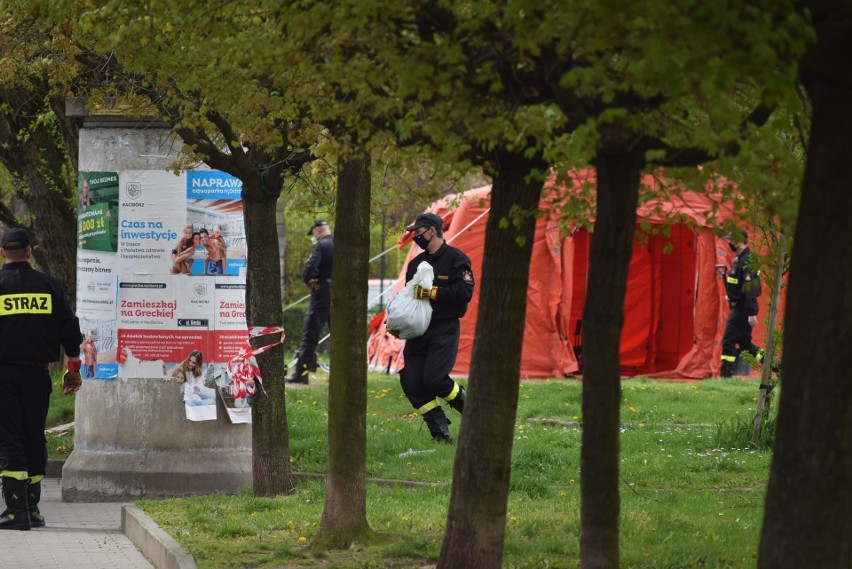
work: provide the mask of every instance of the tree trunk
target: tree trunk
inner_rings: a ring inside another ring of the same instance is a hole
[[[624,302],[628,270],[631,256],[642,161],[640,152],[607,154],[601,151],[596,160],[597,188],[597,210],[591,245],[587,294],[583,316],[584,326],[583,347],[584,353],[582,411],[583,424],[581,458],[581,520],[580,543],[581,567],[585,569],[617,569],[619,565],[619,519],[620,503],[618,483],[619,477],[620,339],[624,317]]]
[[[258,386],[252,409],[253,463],[253,487],[255,496],[272,496],[294,493],[294,485],[290,462],[288,425],[285,403],[285,369],[281,345],[257,355],[257,360],[263,376],[262,386]],[[277,193],[263,191],[258,177],[243,177],[243,197],[247,252],[246,312],[248,326],[272,327],[282,325],[283,318],[275,208]],[[251,342],[255,348],[275,342],[280,337],[276,335],[264,336]]]
[[[70,122],[54,113],[57,123],[51,125],[50,121],[36,122],[40,115],[53,113],[36,94],[18,90],[1,90],[0,100],[8,106],[0,115],[0,159],[10,172],[22,182],[27,191],[17,196],[25,205],[32,219],[18,219],[18,223],[29,230],[35,243],[34,258],[38,267],[59,279],[72,305],[76,303],[76,212],[73,199],[74,191],[71,170],[72,161],[65,147],[77,149],[76,130]],[[21,132],[28,132],[28,137],[18,137]],[[63,139],[63,133],[72,138]]]
[[[342,162],[338,174],[336,231],[331,300],[332,314],[330,352],[331,362],[328,401],[329,454],[325,502],[319,531],[312,542],[316,546],[344,548],[373,534],[366,519],[366,418],[367,400],[366,343],[367,284],[369,263],[370,219],[370,158],[362,157]]]
[[[791,259],[783,363],[783,392],[780,400],[775,449],[770,475],[759,557],[760,568],[849,568],[852,564],[852,392],[849,388],[849,366],[845,359],[852,341],[852,246],[848,231],[852,217],[852,148],[847,141],[852,124],[852,69],[844,57],[852,32],[848,9],[844,20],[831,5],[831,14],[820,10],[820,3],[811,2],[818,37],[810,57],[804,60],[802,73],[813,107],[812,125],[800,208]]]
[[[526,179],[535,168],[544,169],[540,162],[506,153],[499,162],[501,169],[494,179],[491,195],[491,211],[487,222],[482,274],[476,277],[480,286],[479,313],[472,356],[468,392],[454,467],[452,493],[446,530],[438,568],[500,568],[502,562],[512,449],[518,398],[520,358],[525,319],[529,268],[538,204],[543,185],[541,181]],[[513,207],[531,215],[523,218],[519,227],[511,223],[504,229],[499,224],[513,213]]]
[[[764,415],[769,413],[769,388],[775,352],[775,332],[781,288],[783,284],[784,267],[786,258],[784,234],[779,232],[776,244],[778,249],[774,279],[767,322],[767,334],[762,365],[761,384],[759,389],[756,413],[753,423],[752,438],[752,443],[759,444],[764,420]]]

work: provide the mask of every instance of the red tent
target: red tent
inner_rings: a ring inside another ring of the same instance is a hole
[[[733,256],[724,240],[714,235],[712,229],[731,216],[730,208],[720,208],[707,195],[686,191],[667,199],[654,199],[643,203],[639,209],[625,301],[625,322],[621,339],[622,374],[695,379],[719,374],[722,338],[728,308],[724,300],[724,283],[715,265],[729,266]],[[582,346],[582,314],[586,291],[590,238],[588,230],[564,223],[552,200],[578,197],[582,185],[594,181],[592,171],[581,171],[572,175],[573,187],[549,183],[536,229],[532,253],[520,374],[522,378],[562,377],[577,373],[579,366],[575,349]],[[479,287],[490,192],[489,186],[442,198],[428,209],[444,218],[445,239],[468,254]],[[370,369],[394,372],[403,366],[401,350],[404,342],[391,337],[382,323],[374,327],[368,347]],[[462,321],[459,351],[453,374],[468,376],[478,309],[477,290]],[[761,345],[766,333],[762,324],[754,330],[755,342]],[[649,187],[659,187],[660,180],[648,175],[642,182]],[[765,315],[770,294],[761,295],[761,315]],[[407,262],[421,251],[415,246],[408,253]],[[402,288],[405,272],[403,268],[395,289]],[[411,236],[402,236],[400,246],[409,245]]]

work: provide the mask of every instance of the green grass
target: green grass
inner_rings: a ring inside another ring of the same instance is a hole
[[[50,405],[46,422],[47,429],[74,421],[75,405],[75,395],[63,395],[62,376],[64,372],[57,372],[52,375],[52,392],[50,398]],[[74,431],[72,430],[62,434],[47,434],[48,458],[53,459],[67,459],[74,447]]]
[[[680,383],[633,379],[623,382],[621,454],[621,553],[623,568],[672,568],[689,567],[754,568],[770,453],[753,447],[724,425],[750,424],[759,382],[739,379]],[[433,445],[422,420],[414,415],[394,376],[370,375],[368,387],[368,476],[430,483],[417,488],[370,485],[368,492],[368,522],[385,540],[342,552],[314,552],[307,546],[317,530],[322,511],[324,488],[322,481],[301,481],[294,496],[256,499],[247,491],[236,496],[218,495],[159,501],[143,501],[138,504],[194,556],[199,568],[271,567],[417,567],[435,563],[440,550],[450,493],[455,445]],[[504,566],[514,568],[576,567],[579,547],[580,433],[581,383],[573,380],[525,381],[521,387],[512,462]],[[327,447],[327,387],[314,386],[287,391],[293,470],[315,473],[325,472]],[[457,413],[448,409],[455,437],[461,422]]]

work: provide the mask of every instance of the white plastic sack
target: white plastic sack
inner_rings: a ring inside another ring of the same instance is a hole
[[[433,267],[427,262],[423,261],[418,266],[415,274],[405,287],[392,298],[387,307],[387,330],[400,339],[411,339],[422,335],[428,327],[431,319],[432,309],[429,299],[418,299],[414,297],[413,289],[416,284],[428,289],[432,288],[434,277]]]

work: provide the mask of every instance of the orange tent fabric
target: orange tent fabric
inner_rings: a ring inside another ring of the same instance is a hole
[[[724,240],[714,235],[713,228],[732,215],[731,209],[717,206],[706,194],[683,192],[670,198],[645,201],[639,208],[625,301],[625,323],[621,338],[621,364],[623,374],[696,379],[719,375],[721,343],[727,312],[723,280],[715,265],[729,266],[733,256]],[[537,222],[532,253],[520,374],[522,378],[562,377],[578,373],[579,364],[574,348],[582,349],[582,319],[591,236],[587,230],[567,223],[551,205],[553,201],[579,195],[580,185],[594,180],[593,171],[585,170],[572,174],[569,184],[548,183],[541,207],[542,215]],[[462,319],[459,352],[452,374],[467,377],[474,339],[490,185],[443,198],[427,209],[443,217],[445,239],[468,254],[478,284],[466,316]],[[370,370],[394,373],[403,367],[402,352],[403,342],[388,335],[383,322],[370,337],[368,351]],[[406,263],[421,251],[410,243],[410,234],[400,238],[400,247],[410,246]],[[761,345],[766,333],[762,324],[754,330],[755,342]],[[770,294],[763,288],[761,315],[765,315]],[[642,183],[652,188],[661,183],[658,179],[647,175]],[[404,269],[395,285],[395,292],[403,287]]]

